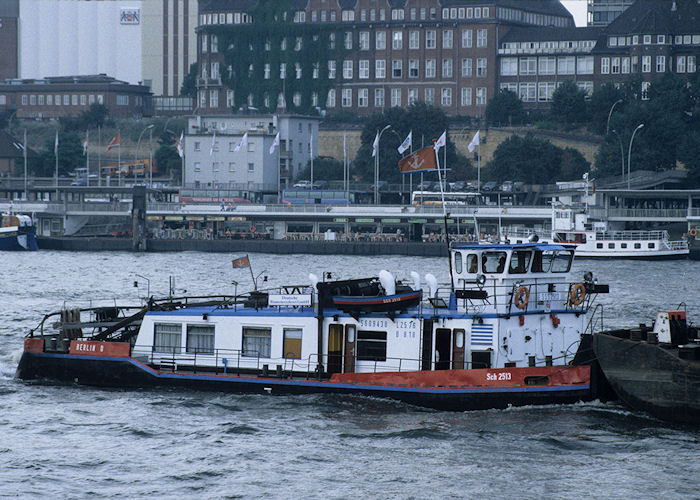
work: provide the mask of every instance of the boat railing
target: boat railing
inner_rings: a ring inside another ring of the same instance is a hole
[[[683,239],[681,240],[676,240],[668,241],[667,243],[671,250],[686,250],[689,248],[687,240]]]
[[[649,240],[669,240],[669,235],[668,231],[664,230],[642,231],[644,230],[626,230],[624,231],[616,231],[596,232],[596,240],[606,241],[617,240],[627,241],[638,240],[644,241]]]
[[[599,303],[594,306],[593,311],[590,311],[589,318],[588,322],[585,329],[583,333],[592,334],[596,331],[604,331],[604,309],[603,304]]]

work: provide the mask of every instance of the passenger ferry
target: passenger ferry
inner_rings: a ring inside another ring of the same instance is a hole
[[[426,407],[451,410],[501,408],[513,405],[568,403],[596,398],[596,377],[587,317],[597,294],[609,291],[587,272],[583,280],[572,280],[573,246],[529,243],[522,244],[454,245],[450,251],[450,283],[440,284],[433,274],[425,274],[424,281],[413,271],[408,284],[383,271],[376,277],[321,282],[311,274],[309,284],[284,286],[232,296],[152,299],[143,307],[112,306],[83,309],[66,309],[47,315],[27,336],[16,376],[23,379],[54,379],[79,384],[122,387],[179,386],[210,390],[267,394],[354,393],[391,398]]]
[[[0,227],[0,250],[38,250],[38,246],[35,233],[35,228],[32,218],[27,215],[19,215],[10,214],[2,216]]]

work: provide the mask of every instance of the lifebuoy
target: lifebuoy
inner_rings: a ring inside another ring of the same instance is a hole
[[[689,234],[694,237],[697,235],[697,230],[696,228],[692,228],[691,230],[690,228]]]
[[[527,307],[530,292],[529,288],[525,286],[520,286],[516,292],[513,300],[514,304],[518,309],[525,310]]]
[[[569,301],[570,305],[574,306],[578,306],[582,304],[586,294],[585,286],[581,283],[576,283],[572,288],[570,294]]]
[[[251,224],[250,228],[249,226],[249,230],[251,233],[255,233],[256,232],[256,228],[255,225]]]

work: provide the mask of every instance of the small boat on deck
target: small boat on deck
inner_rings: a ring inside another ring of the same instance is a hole
[[[35,233],[35,227],[32,219],[29,215],[12,214],[2,215],[0,223],[0,250],[38,250],[38,246]]]
[[[572,281],[571,268],[575,250],[567,245],[527,244],[453,245],[450,251],[451,277],[448,283],[439,283],[433,275],[412,273],[410,285],[383,270],[377,277],[350,280],[320,281],[312,275],[308,285],[281,286],[239,295],[154,299],[142,306],[115,306],[57,311],[48,315],[27,335],[16,375],[22,379],[48,379],[88,385],[125,387],[174,386],[208,390],[267,394],[336,393],[386,397],[425,407],[457,411],[537,404],[569,403],[596,398],[598,382],[590,341],[588,315],[598,293],[608,293],[607,285],[598,284],[588,272],[582,280]]]
[[[659,312],[652,328],[642,324],[639,328],[617,330],[594,334],[593,345],[599,363],[606,378],[620,399],[633,409],[647,412],[660,419],[681,423],[700,424],[700,339],[697,328],[688,324],[685,310],[666,310]]]

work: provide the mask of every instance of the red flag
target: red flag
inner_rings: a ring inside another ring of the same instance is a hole
[[[417,171],[436,170],[435,150],[432,146],[428,146],[416,151],[413,153],[401,159],[398,164],[401,173],[411,173]]]
[[[107,151],[109,151],[112,147],[119,146],[120,144],[120,136],[119,132],[117,132],[113,139],[110,142],[107,146]]]
[[[248,256],[244,256],[246,257],[242,257],[235,259],[233,259],[232,263],[234,268],[250,267]]]

